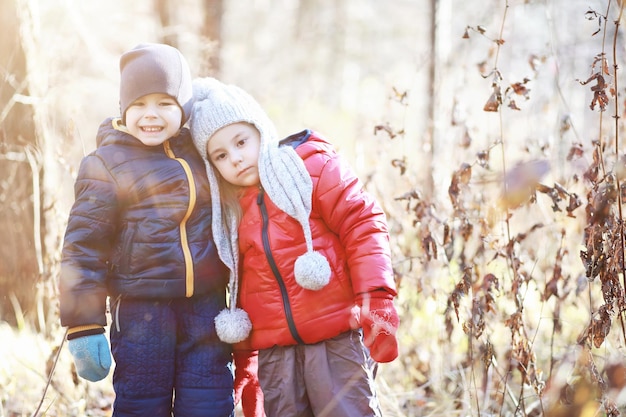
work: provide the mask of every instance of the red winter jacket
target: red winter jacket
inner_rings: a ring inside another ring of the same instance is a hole
[[[366,192],[355,174],[335,151],[331,144],[314,132],[305,131],[287,138],[282,142],[294,147],[304,162],[313,182],[312,209],[310,220],[314,249],[322,253],[329,261],[332,272],[330,283],[319,291],[305,290],[296,283],[293,272],[295,259],[306,252],[304,233],[299,223],[276,207],[260,188],[254,187],[247,190],[240,201],[244,213],[239,228],[239,245],[242,262],[239,294],[241,307],[249,314],[252,324],[252,332],[247,340],[239,344],[236,348],[265,349],[277,345],[312,344],[331,338],[358,326],[354,318],[355,294],[383,289],[395,296],[396,292],[390,256],[389,238],[385,214],[372,196]],[[264,219],[268,221],[264,231]]]

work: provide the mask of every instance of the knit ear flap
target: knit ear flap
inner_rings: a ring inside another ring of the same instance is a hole
[[[229,306],[218,314],[214,320],[216,331],[220,340],[226,343],[232,344],[240,342],[246,339],[253,328],[247,312],[237,306],[239,276],[238,265],[239,259],[238,254],[237,221],[235,216],[230,212],[222,212],[219,202],[219,193],[212,168],[207,164],[207,172],[211,186],[211,193],[214,200],[212,226],[213,224],[214,237],[220,258],[230,270],[228,289],[229,293]]]
[[[302,160],[292,148],[288,146],[278,148],[268,148],[265,155],[264,163],[260,163],[260,173],[266,180],[263,185],[272,201],[283,211],[298,221],[303,229],[307,249],[306,253],[298,257],[294,265],[294,273],[296,282],[303,288],[316,291],[321,289],[329,283],[331,272],[330,266],[327,260],[321,253],[314,251],[309,220],[312,203],[312,180]]]

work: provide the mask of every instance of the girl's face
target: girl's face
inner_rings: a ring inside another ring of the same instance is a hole
[[[182,111],[175,99],[168,95],[160,93],[153,93],[141,97],[133,102],[128,108],[125,116],[126,126],[129,133],[148,146],[154,146],[159,145],[171,137],[176,136],[180,128],[182,119]]]
[[[225,180],[234,185],[244,187],[251,186],[259,184],[259,177],[258,164],[260,145],[260,133],[253,125],[243,122],[239,122],[224,127],[215,132],[212,137],[208,140],[207,147],[207,152],[208,158]]]

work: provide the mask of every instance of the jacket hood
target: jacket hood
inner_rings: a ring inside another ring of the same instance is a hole
[[[119,129],[124,129],[123,125],[121,125],[121,119],[111,117],[104,120],[99,126],[96,137],[96,144],[97,148],[111,144],[123,142],[132,143],[137,142],[137,140],[129,134]],[[116,126],[120,126],[121,127],[116,129]]]
[[[297,133],[286,138],[281,141],[281,145],[288,145],[298,149],[298,153],[303,160],[305,160],[314,154],[321,153],[328,155],[335,155],[336,151],[331,143],[318,133],[310,130],[304,130],[303,132]]]

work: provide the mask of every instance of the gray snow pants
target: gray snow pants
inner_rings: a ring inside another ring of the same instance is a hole
[[[285,347],[275,347],[259,351],[259,381],[265,397],[264,407],[267,417],[382,417],[375,389],[374,380],[377,365],[370,357],[367,348],[363,345],[360,330],[344,333],[334,338],[312,345],[297,345]]]

